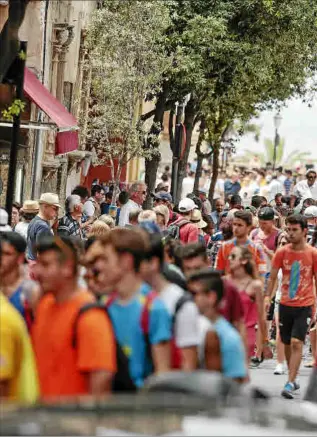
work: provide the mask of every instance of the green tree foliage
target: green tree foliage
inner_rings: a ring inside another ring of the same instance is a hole
[[[90,110],[88,122],[88,144],[96,149],[99,163],[105,162],[110,163],[113,181],[118,183],[122,169],[131,159],[142,156],[149,158],[156,152],[156,148],[143,148],[144,137],[146,133],[144,126],[140,121],[144,96],[150,91],[156,91],[161,78],[169,64],[169,60],[164,50],[165,31],[169,23],[168,11],[163,2],[149,2],[134,0],[106,0],[102,8],[94,12],[88,32],[87,42],[90,54],[90,60],[92,67],[92,92]]]

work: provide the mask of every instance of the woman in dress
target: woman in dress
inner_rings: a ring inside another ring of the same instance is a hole
[[[240,293],[241,298],[244,310],[244,319],[247,337],[248,353],[249,358],[253,357],[256,341],[256,329],[258,325],[263,341],[263,352],[264,358],[272,358],[272,353],[269,346],[267,332],[264,309],[263,288],[264,284],[258,277],[251,252],[245,247],[236,246],[232,251],[229,257],[230,265],[230,279],[236,286]]]

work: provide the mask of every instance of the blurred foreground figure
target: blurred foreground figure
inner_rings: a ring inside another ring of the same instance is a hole
[[[33,328],[33,340],[39,375],[41,394],[43,398],[92,394],[101,394],[110,391],[112,378],[116,370],[115,344],[110,321],[106,314],[98,308],[94,308],[82,315],[79,319],[74,333],[75,322],[82,307],[96,301],[91,294],[77,286],[77,274],[78,262],[76,248],[70,239],[51,236],[43,238],[37,245],[37,259],[36,272],[40,286],[44,295],[37,308],[36,319]],[[71,341],[75,333],[75,344]]]

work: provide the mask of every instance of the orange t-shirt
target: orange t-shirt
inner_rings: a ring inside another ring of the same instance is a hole
[[[288,306],[297,307],[313,306],[315,302],[314,283],[313,279],[315,274],[317,271],[317,250],[311,246],[307,245],[304,251],[295,251],[292,249],[290,243],[277,251],[274,256],[272,262],[273,269],[282,269],[283,276],[282,285],[282,289],[281,304]]]
[[[111,323],[106,314],[99,309],[92,309],[83,314],[79,319],[77,326],[76,347],[73,347],[74,327],[75,319],[80,308],[86,304],[94,301],[94,297],[89,292],[81,292],[69,300],[58,304],[51,293],[42,298],[38,306],[32,332],[33,342],[39,374],[41,397],[70,396],[85,394],[89,394],[87,373],[100,370],[116,373],[116,354],[115,343]]]
[[[230,267],[229,256],[232,251],[237,245],[237,241],[234,237],[234,239],[227,241],[223,242],[219,249],[218,254],[216,260],[216,269],[223,271],[228,274],[230,271]],[[244,247],[248,248],[248,250],[252,253],[254,261],[258,269],[258,273],[262,276],[264,276],[266,272],[266,264],[264,255],[263,250],[256,245],[250,240],[248,239]]]

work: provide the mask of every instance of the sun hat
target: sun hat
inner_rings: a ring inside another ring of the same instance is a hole
[[[39,204],[37,201],[33,200],[25,200],[22,207],[22,212],[27,213],[37,213],[39,210]]]
[[[198,208],[194,201],[193,200],[189,198],[185,198],[180,201],[178,208],[179,212],[182,213],[193,211],[193,210]]]
[[[306,208],[304,212],[304,216],[307,218],[317,218],[317,206],[310,206]]]
[[[196,210],[194,210],[192,215],[191,222],[200,229],[204,228],[208,225],[207,224],[202,218],[201,210],[200,212],[197,208]]]
[[[1,208],[0,209],[0,232],[7,232],[12,231],[12,229],[8,224],[9,217],[7,212],[5,209]]]
[[[39,203],[40,204],[45,204],[55,206],[59,208],[62,206],[59,203],[59,198],[57,194],[53,193],[43,193],[40,198]]]

